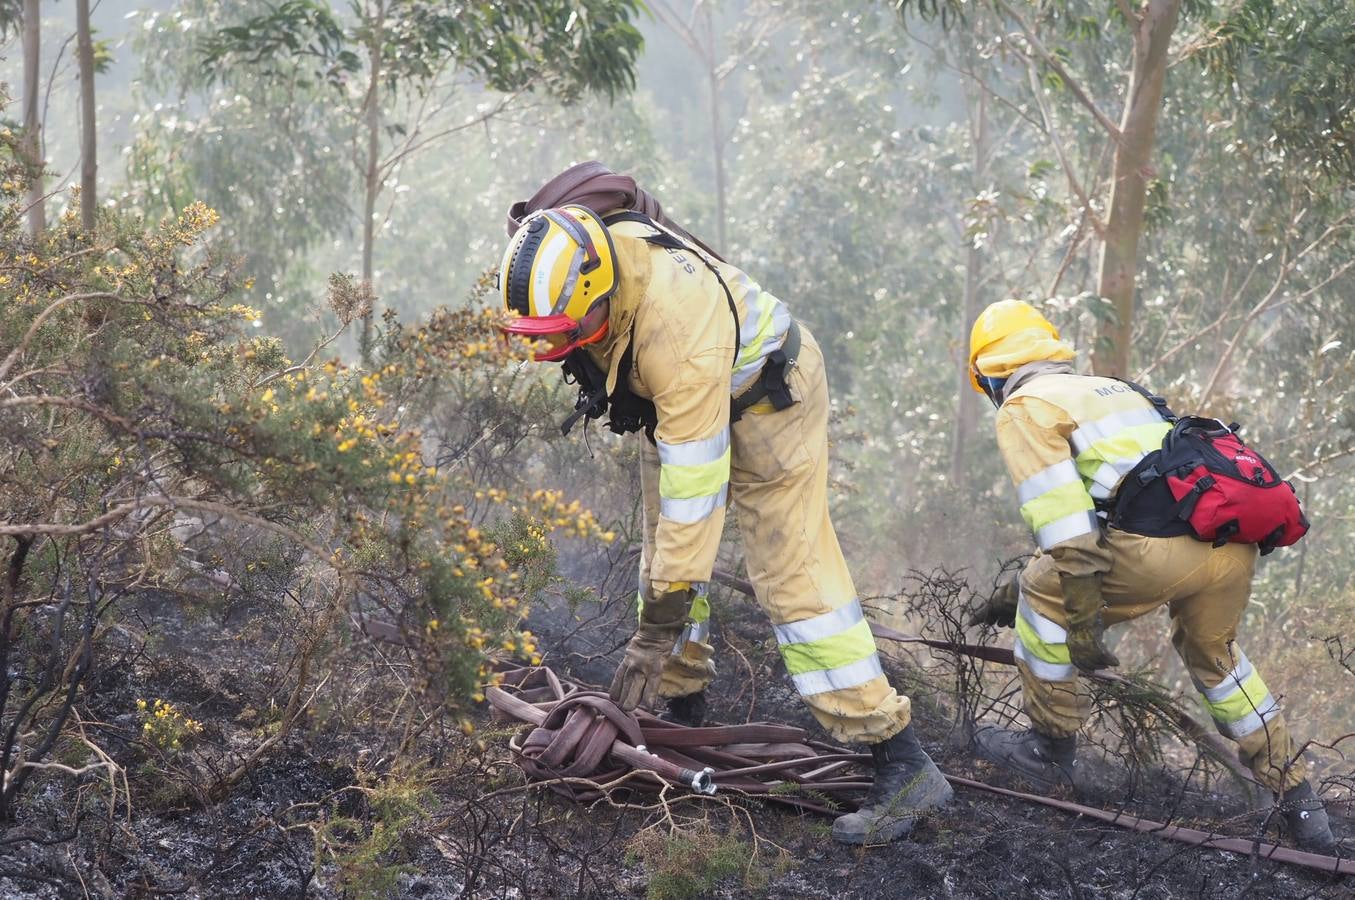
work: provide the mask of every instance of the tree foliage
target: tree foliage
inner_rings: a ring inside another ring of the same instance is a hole
[[[288,0],[266,12],[220,30],[203,41],[203,61],[225,79],[240,67],[258,66],[276,77],[290,77],[298,61],[317,79],[340,89],[363,70],[363,47],[378,45],[380,69],[387,88],[394,90],[407,84],[426,85],[438,77],[448,64],[467,70],[488,89],[506,93],[541,85],[560,99],[573,100],[585,93],[599,92],[611,97],[634,86],[634,65],[643,41],[630,21],[640,7],[635,0],[587,0],[581,3],[556,0],[516,0],[506,3],[453,4],[436,0],[390,0],[374,10],[355,4],[349,21],[321,0]]]

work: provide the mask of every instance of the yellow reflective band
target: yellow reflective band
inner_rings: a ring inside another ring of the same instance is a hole
[[[1013,656],[1022,663],[1034,677],[1042,681],[1051,682],[1064,681],[1076,678],[1077,671],[1071,663],[1065,664],[1049,663],[1034,656],[1018,639],[1013,645]]]
[[[656,440],[656,447],[662,464],[683,466],[701,464],[716,460],[729,449],[729,428],[722,428],[719,432],[708,438],[674,444],[670,444],[662,440]]]
[[[1080,481],[1061,485],[1046,492],[1022,505],[1020,511],[1024,519],[1032,531],[1038,531],[1051,523],[1078,513],[1094,510],[1094,502]]]
[[[751,340],[746,340],[735,363],[735,369],[740,368],[760,357],[764,343],[772,333],[775,308],[779,302],[776,298],[764,291],[757,294],[759,304],[757,311],[757,326],[755,334]]]
[[[1091,511],[1081,511],[1057,520],[1035,531],[1035,539],[1041,549],[1047,551],[1064,542],[1086,535],[1095,535],[1100,527],[1096,513]]]
[[[1234,690],[1222,699],[1214,700],[1205,697],[1205,701],[1214,719],[1226,723],[1238,722],[1257,712],[1265,714],[1269,692],[1259,673],[1253,669],[1251,675],[1244,679],[1240,685],[1234,683]]]
[[[874,640],[868,622],[863,620],[850,628],[829,637],[806,643],[781,645],[780,650],[788,671],[792,676],[816,671],[840,668],[873,656],[876,650]]]
[[[1032,655],[1044,662],[1066,665],[1070,665],[1070,655],[1066,644],[1050,644],[1042,640],[1032,625],[1022,616],[1016,616],[1015,627],[1018,638],[1025,649]]]
[[[1092,481],[1103,463],[1115,463],[1120,460],[1139,459],[1145,454],[1160,448],[1164,437],[1172,428],[1167,422],[1159,421],[1125,428],[1111,436],[1097,441],[1078,454],[1075,460],[1079,472],[1085,480]]]
[[[1098,443],[1115,437],[1121,433],[1136,428],[1146,426],[1160,426],[1165,424],[1161,416],[1154,407],[1121,411],[1082,425],[1074,431],[1070,438],[1075,453],[1079,455]]]
[[[1062,485],[1079,482],[1081,478],[1071,459],[1064,459],[1025,479],[1017,485],[1018,503],[1024,504]]]
[[[661,464],[659,489],[661,497],[672,499],[687,499],[717,494],[729,479],[731,454],[727,448],[722,455],[710,462],[691,465]]]
[[[841,667],[833,669],[812,671],[791,676],[798,691],[802,696],[807,697],[831,691],[848,690],[884,676],[878,654],[872,652],[870,656]]]
[[[698,594],[691,603],[688,616],[694,623],[700,623],[708,621],[710,617],[710,609],[707,594]]]

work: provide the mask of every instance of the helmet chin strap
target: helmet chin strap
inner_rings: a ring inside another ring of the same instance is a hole
[[[976,372],[976,378],[983,391],[993,404],[995,408],[1000,408],[1002,392],[1008,379],[986,376]]]

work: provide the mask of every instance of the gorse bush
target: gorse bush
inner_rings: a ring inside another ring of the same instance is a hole
[[[95,233],[85,233],[69,213],[35,242],[19,228],[24,177],[9,136],[0,136],[0,550],[0,765],[0,818],[11,818],[25,784],[81,718],[92,678],[107,664],[106,639],[114,632],[148,638],[144,625],[120,619],[120,605],[140,597],[246,606],[277,631],[255,632],[270,678],[239,687],[279,711],[275,722],[247,752],[213,751],[187,706],[146,710],[144,734],[122,736],[129,747],[194,747],[203,796],[219,797],[325,699],[321,690],[375,634],[385,639],[403,699],[382,711],[383,734],[401,750],[440,722],[471,731],[467,704],[480,697],[495,653],[536,659],[532,635],[519,629],[527,604],[554,578],[550,531],[610,539],[590,513],[555,492],[527,492],[496,482],[509,451],[543,430],[541,417],[559,390],[520,365],[528,348],[500,338],[497,314],[480,308],[439,312],[415,328],[388,319],[377,362],[362,371],[322,357],[325,346],[372,305],[366,287],[343,275],[328,283],[337,332],[299,363],[286,358],[278,340],[258,334],[259,313],[234,299],[247,282],[207,239],[219,217],[200,203],[157,225],[105,211]],[[327,700],[350,728],[372,709],[349,697]]]

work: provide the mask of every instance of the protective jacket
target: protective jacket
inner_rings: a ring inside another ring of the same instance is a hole
[[[625,378],[630,392],[655,404],[654,442],[643,441],[641,478],[645,513],[645,546],[640,573],[640,602],[688,582],[697,592],[686,637],[665,664],[659,693],[675,697],[701,690],[715,674],[706,630],[709,611],[705,595],[717,555],[729,500],[737,511],[749,576],[760,604],[770,618],[789,674],[818,720],[839,740],[876,743],[899,732],[909,723],[909,703],[888,684],[827,512],[827,427],[829,400],[822,358],[809,332],[794,322],[786,306],[733,265],[701,254],[695,247],[650,240],[658,230],[651,224],[626,220],[610,225],[621,283],[611,299],[608,339],[584,348],[607,375],[609,393]],[[768,398],[748,407],[736,421],[730,412],[736,400],[749,394],[766,364],[798,332],[801,350],[784,378],[789,394],[780,411]]]
[[[1172,640],[1220,733],[1238,742],[1241,755],[1262,783],[1279,792],[1302,782],[1303,773],[1277,702],[1234,638],[1248,601],[1257,547],[1233,543],[1217,548],[1188,536],[1148,537],[1107,527],[1097,509],[1110,507],[1123,476],[1147,454],[1158,448],[1170,427],[1150,402],[1128,385],[1113,379],[1074,375],[1068,366],[1035,363],[1017,370],[1008,381],[997,417],[998,445],[1016,486],[1022,513],[1042,550],[1021,574],[1014,649],[1022,679],[1024,708],[1037,730],[1057,738],[1076,733],[1090,712],[1089,700],[1069,656],[1060,574],[1103,574],[1104,622],[1109,627],[1166,606],[1172,622]]]
[[[694,250],[657,246],[644,239],[661,232],[655,226],[628,220],[611,226],[622,283],[610,306],[610,340],[589,350],[606,372],[608,393],[616,392],[627,349],[632,359],[626,389],[654,403],[657,416],[655,442],[660,462],[660,516],[650,574],[652,587],[662,594],[674,582],[707,583],[717,555],[729,490],[731,397],[741,394],[759,374],[769,354],[780,348],[792,323],[786,306],[732,265],[707,258],[704,262]]]
[[[1052,556],[1059,571],[1073,576],[1107,572],[1112,558],[1099,541],[1101,529],[1096,509],[1110,505],[1121,478],[1145,456],[1158,448],[1170,426],[1154,406],[1129,385],[1116,379],[1076,375],[1065,365],[1062,370],[1026,379],[1020,369],[1011,378],[996,420],[997,444],[1016,486],[1021,513],[1041,549]]]

